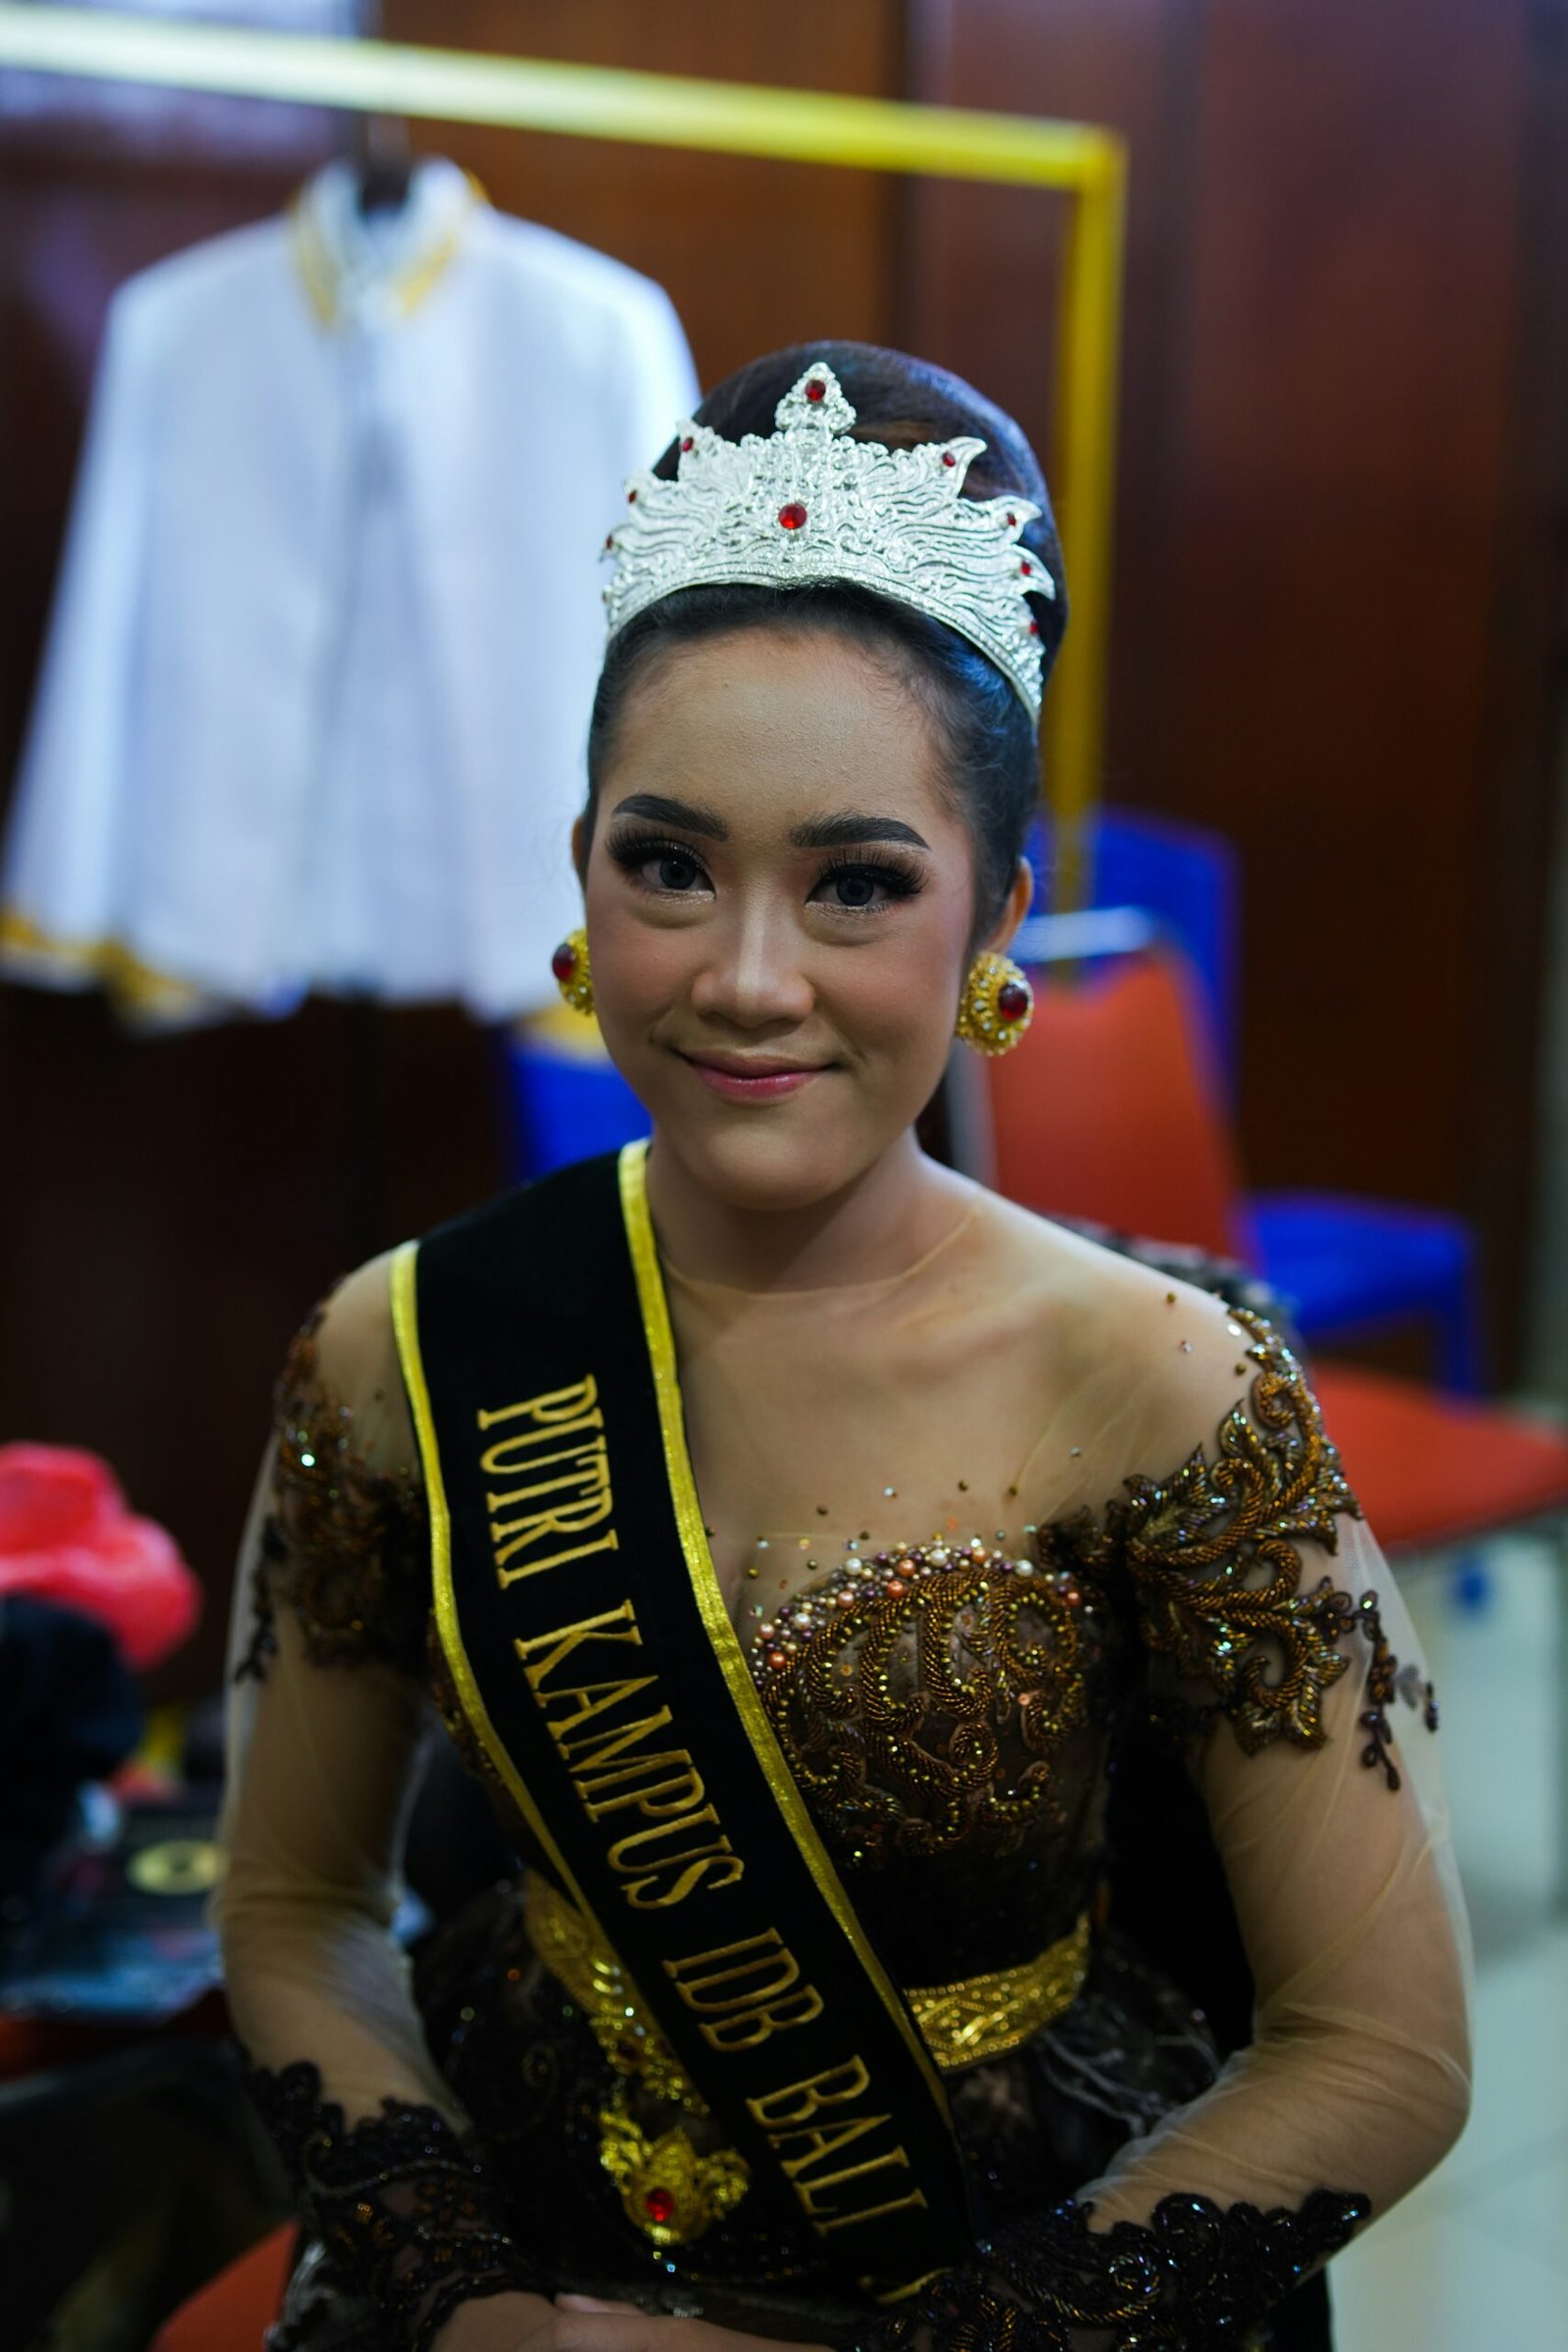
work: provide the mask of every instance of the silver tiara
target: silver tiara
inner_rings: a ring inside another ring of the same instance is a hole
[[[1055,596],[1054,581],[1036,556],[1018,545],[1019,532],[1043,511],[1023,497],[967,500],[960,493],[970,462],[988,446],[975,436],[895,450],[850,437],[857,416],[830,367],[818,361],[776,406],[774,434],[731,441],[689,418],[680,423],[677,473],[672,481],[640,471],[627,482],[628,514],[605,541],[618,561],[605,597],[612,636],[651,604],[685,587],[732,583],[789,587],[829,580],[851,583],[946,622],[996,663],[1037,720],[1043,694],[1042,649],[1028,595]]]

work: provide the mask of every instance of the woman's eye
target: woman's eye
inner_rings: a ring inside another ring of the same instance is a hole
[[[831,869],[818,885],[813,897],[831,908],[858,911],[877,910],[915,894],[919,887],[918,879],[903,870],[869,864],[845,863]]]
[[[688,895],[710,887],[706,871],[697,857],[678,843],[633,838],[611,839],[610,855],[636,885],[659,895]]]

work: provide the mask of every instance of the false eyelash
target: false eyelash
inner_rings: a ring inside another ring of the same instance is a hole
[[[918,865],[889,854],[874,858],[848,847],[829,853],[812,890],[835,877],[850,873],[866,875],[883,886],[893,901],[905,901],[920,893],[926,878]],[[606,843],[609,854],[629,876],[636,878],[639,869],[654,858],[673,857],[685,860],[706,878],[706,869],[697,851],[677,838],[652,833],[622,833],[611,835]],[[876,912],[875,908],[843,907],[845,913]]]
[[[688,844],[662,835],[622,833],[610,836],[607,845],[608,852],[617,864],[630,874],[654,858],[677,858],[687,861],[700,872],[706,872],[701,856]]]
[[[924,876],[918,866],[892,856],[868,857],[848,848],[830,854],[819,881],[848,873],[864,874],[883,884],[894,898],[902,900],[913,897],[924,887]]]

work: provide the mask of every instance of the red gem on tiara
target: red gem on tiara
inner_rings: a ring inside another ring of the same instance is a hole
[[[1037,621],[1031,620],[1029,624],[1029,628],[1028,633],[1032,636],[1039,636],[1039,625]]]
[[[954,467],[956,463],[956,456],[951,452],[944,452],[942,461],[945,466]]]
[[[1020,572],[1025,576],[1031,576],[1033,569],[1032,563],[1025,561],[1020,564]]]
[[[821,402],[825,395],[825,384],[820,378],[809,378],[805,387],[805,395],[808,401],[814,404]]]
[[[793,501],[786,504],[779,512],[778,518],[780,526],[789,531],[798,530],[806,524],[808,517],[808,510],[800,501]]]
[[[1030,992],[1024,983],[1008,980],[999,990],[996,1002],[998,1014],[1005,1021],[1015,1021],[1028,1011],[1031,1002]]]
[[[552,957],[552,972],[558,983],[564,985],[570,982],[576,974],[578,959],[576,952],[569,942],[563,942],[556,950]]]
[[[694,437],[689,435],[682,438],[680,445],[682,452],[689,452],[694,446]]]
[[[638,494],[635,488],[627,490],[627,503],[636,503]]]
[[[1005,522],[1008,527],[1012,527],[1016,525],[1017,516],[1014,513],[1008,512],[1005,516]]]

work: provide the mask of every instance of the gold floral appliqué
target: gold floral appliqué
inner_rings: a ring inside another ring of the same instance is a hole
[[[1184,1675],[1210,1683],[1244,1751],[1253,1753],[1280,1737],[1306,1747],[1322,1744],[1322,1696],[1350,1665],[1344,1643],[1357,1616],[1351,1597],[1326,1577],[1303,1589],[1298,1544],[1309,1542],[1337,1551],[1336,1515],[1362,1515],[1298,1360],[1280,1337],[1259,1317],[1235,1308],[1234,1315],[1251,1337],[1249,1354],[1258,1365],[1250,1413],[1238,1404],[1221,1423],[1215,1461],[1199,1448],[1170,1480],[1132,1479],[1125,1498],[1110,1506],[1106,1527],[1119,1544],[1139,1604],[1144,1640],[1152,1650],[1169,1655]]]
[[[379,1657],[416,1675],[423,1665],[430,1597],[428,1516],[413,1469],[387,1471],[372,1466],[359,1446],[352,1410],[321,1382],[318,1348],[318,1309],[293,1341],[278,1383],[271,1506],[263,1528],[255,1595],[257,1625],[242,1671],[261,1675],[272,1645],[271,1617],[279,1598],[291,1605],[302,1627],[310,1659],[320,1665],[354,1664]]]

